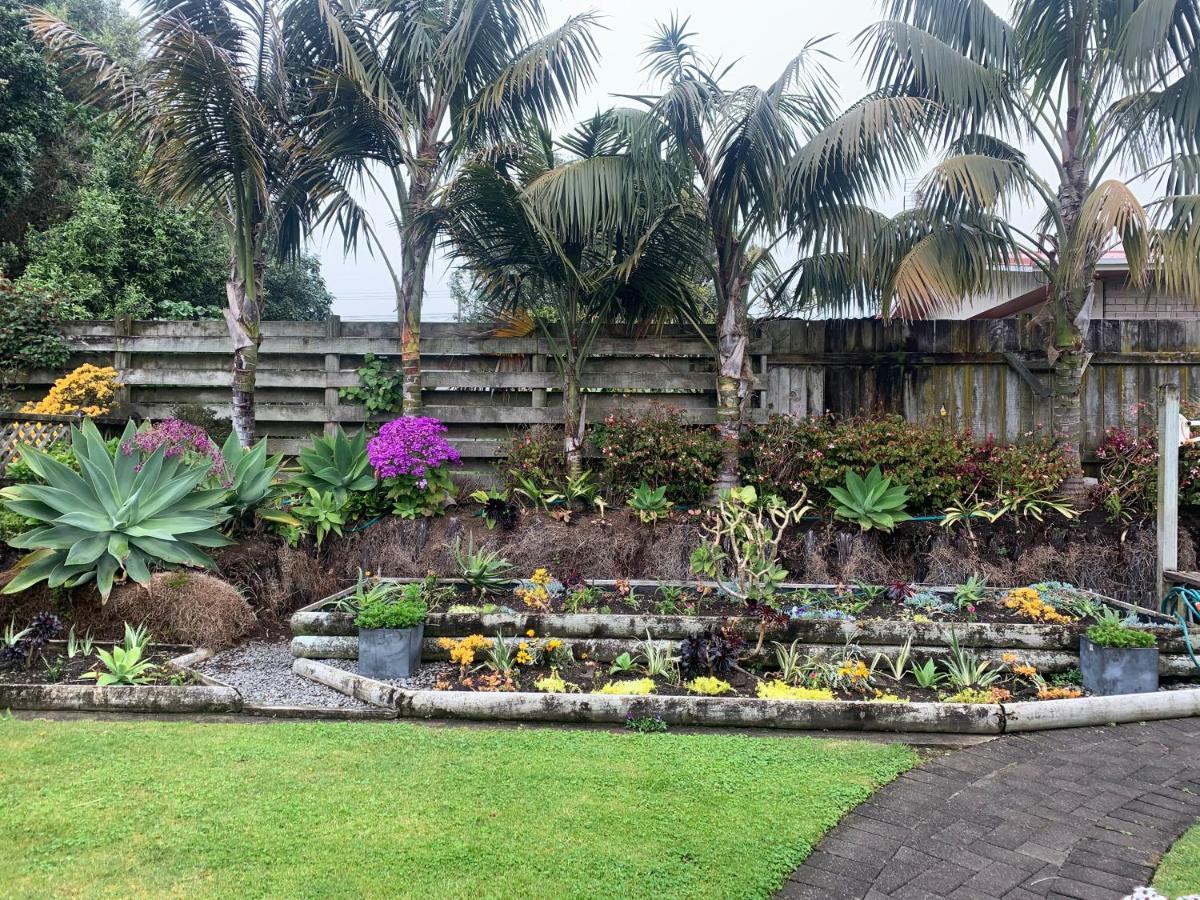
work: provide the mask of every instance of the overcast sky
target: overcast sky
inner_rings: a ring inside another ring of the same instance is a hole
[[[737,64],[729,79],[731,84],[772,82],[808,39],[832,33],[828,48],[840,59],[829,64],[837,76],[844,103],[850,103],[865,91],[865,84],[852,57],[852,37],[879,17],[875,0],[686,0],[545,0],[552,22],[591,8],[603,13],[606,29],[598,35],[601,58],[593,88],[579,106],[574,120],[613,103],[612,93],[635,93],[644,87],[640,55],[656,22],[668,18],[675,10],[689,16],[699,44],[706,54]],[[319,248],[327,281],[337,300],[334,311],[346,317],[389,318],[394,314],[394,293],[382,264],[364,252],[345,260],[336,239]],[[452,318],[455,307],[448,288],[451,273],[444,261],[435,259],[430,272],[423,317],[428,320]],[[367,204],[376,215],[377,228],[385,229],[381,204]]]

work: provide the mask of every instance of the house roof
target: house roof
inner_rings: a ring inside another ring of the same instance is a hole
[[[982,311],[972,316],[971,319],[999,319],[1025,312],[1045,302],[1048,296],[1048,287],[1043,284],[1005,302]],[[1128,263],[1124,250],[1114,249],[1103,254],[1097,264],[1097,277],[1129,271]],[[1022,256],[1008,267],[1011,271],[1024,272],[1037,271],[1037,267],[1028,256]]]

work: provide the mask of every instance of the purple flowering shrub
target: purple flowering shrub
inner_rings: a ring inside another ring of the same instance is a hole
[[[461,462],[461,457],[445,438],[447,427],[435,418],[406,416],[385,424],[367,446],[368,457],[397,515],[406,518],[435,515],[455,496],[456,488],[449,471],[451,466]]]
[[[120,449],[126,456],[139,452],[147,456],[164,447],[164,455],[168,458],[180,458],[188,465],[208,468],[211,476],[229,486],[222,452],[202,428],[177,419],[167,419],[138,431],[133,438],[122,443]]]

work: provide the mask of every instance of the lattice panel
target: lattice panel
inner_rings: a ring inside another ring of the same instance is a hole
[[[70,420],[50,420],[31,418],[23,420],[0,421],[0,472],[15,458],[21,445],[30,445],[43,451],[56,442],[70,437]]]

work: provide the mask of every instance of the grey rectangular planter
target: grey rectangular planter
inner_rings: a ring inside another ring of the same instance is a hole
[[[1085,635],[1080,643],[1080,665],[1084,690],[1094,695],[1103,696],[1157,692],[1159,685],[1159,652],[1157,647],[1141,648],[1111,648],[1098,646]]]
[[[386,680],[411,677],[420,666],[424,629],[424,624],[409,629],[363,629],[359,631],[358,651],[359,673],[366,677]]]

